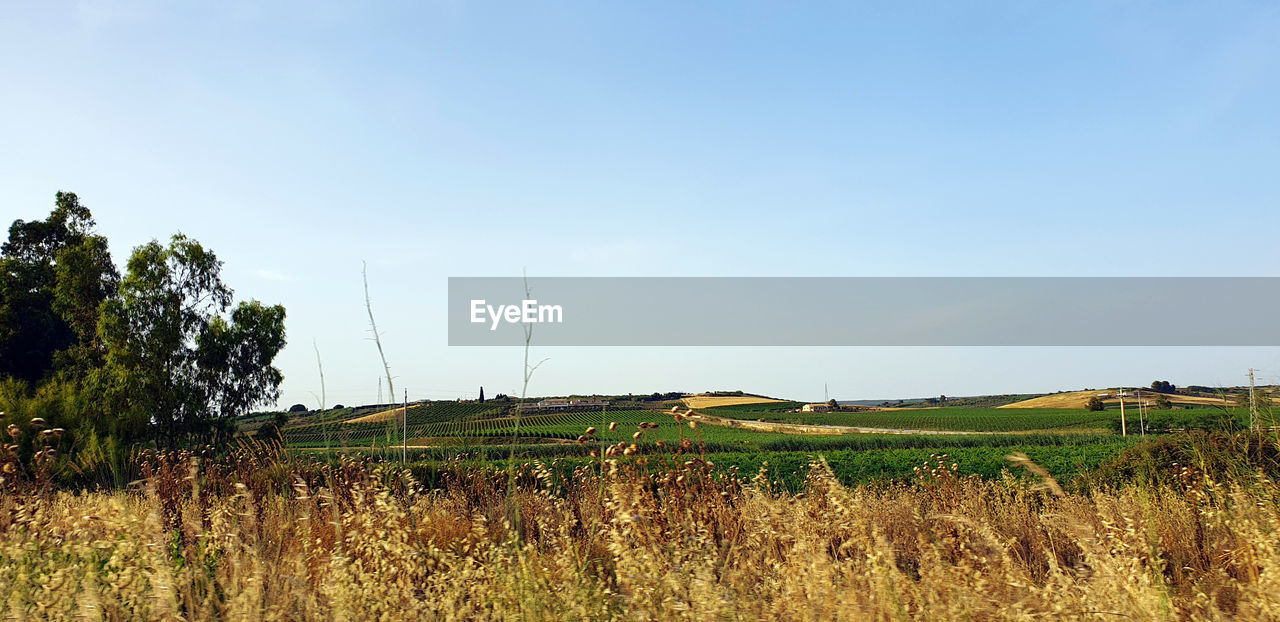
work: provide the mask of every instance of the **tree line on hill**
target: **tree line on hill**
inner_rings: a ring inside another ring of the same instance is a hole
[[[1167,410],[1175,407],[1169,396],[1174,395],[1200,396],[1209,395],[1222,397],[1224,403],[1228,402],[1243,408],[1263,409],[1270,410],[1272,406],[1271,396],[1264,392],[1256,391],[1251,396],[1247,389],[1236,387],[1216,390],[1210,387],[1194,385],[1180,389],[1169,381],[1159,380],[1151,382],[1150,390],[1154,395],[1150,404],[1157,410]],[[1086,409],[1090,411],[1102,411],[1106,409],[1106,404],[1100,395],[1090,396],[1086,403]]]
[[[195,240],[178,233],[164,243],[155,239],[132,250],[122,274],[111,258],[106,237],[98,233],[91,213],[74,193],[58,192],[52,212],[43,220],[14,220],[0,252],[0,412],[10,441],[4,445],[7,458],[24,465],[33,454],[69,461],[64,467],[82,471],[95,456],[100,459],[137,443],[159,448],[226,441],[234,431],[234,417],[276,399],[283,374],[271,363],[285,344],[285,308],[252,300],[233,305],[233,292],[221,279],[221,260]]]

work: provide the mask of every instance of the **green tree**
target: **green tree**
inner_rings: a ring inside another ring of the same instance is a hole
[[[101,236],[89,236],[80,244],[69,247],[59,254],[55,267],[56,276],[54,290],[53,307],[75,336],[75,342],[55,358],[55,366],[62,366],[80,372],[102,365],[105,349],[97,331],[102,303],[114,297],[118,291],[120,278],[109,252],[106,238]]]
[[[96,333],[99,305],[115,294],[120,277],[110,257],[106,239],[94,233],[94,221],[91,214],[74,193],[58,192],[55,198],[55,207],[46,220],[29,221],[17,220],[10,225],[8,238],[0,249],[0,374],[33,384],[49,376],[55,368],[68,364],[81,364],[81,370],[100,362],[102,349]]]
[[[269,442],[283,442],[283,430],[289,420],[288,413],[278,412],[272,416],[271,421],[261,427],[255,438]]]
[[[1169,398],[1165,394],[1161,394],[1156,397],[1154,404],[1156,409],[1167,410],[1172,408],[1172,404]]]
[[[1176,386],[1167,381],[1158,380],[1151,383],[1151,390],[1164,394],[1171,394],[1176,392]]]
[[[256,405],[276,400],[282,375],[271,363],[285,344],[284,308],[252,301],[239,303],[226,318],[233,294],[220,279],[221,261],[197,242],[182,235],[174,235],[167,247],[155,240],[133,250],[118,296],[103,304],[98,329],[106,347],[105,392],[108,406],[125,429],[134,433],[149,426],[158,445],[173,446],[185,441],[225,441],[233,430],[233,419]]]
[[[1101,411],[1105,410],[1105,405],[1102,399],[1096,395],[1091,397],[1090,397],[1086,404],[1086,409],[1090,411]]]

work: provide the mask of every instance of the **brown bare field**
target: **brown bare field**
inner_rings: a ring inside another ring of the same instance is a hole
[[[606,460],[553,477],[554,464],[524,463],[512,475],[460,463],[444,471],[441,488],[427,489],[406,469],[352,460],[327,465],[244,451],[200,464],[183,452],[146,455],[141,485],[128,491],[75,493],[8,481],[0,498],[0,617],[11,619],[191,620],[511,620],[883,620],[1128,619],[1183,620],[1280,619],[1280,485],[1261,477],[1237,486],[1185,473],[1179,484],[1078,494],[1065,492],[1033,463],[1019,461],[1040,480],[959,478],[943,456],[925,466],[917,483],[846,488],[819,462],[809,471],[802,495],[777,490],[767,470],[738,477],[713,471],[696,459],[663,468],[637,460]]]
[[[398,418],[406,410],[402,407],[398,407],[343,421],[342,423],[355,423],[380,422]],[[421,403],[416,405],[409,405],[407,409],[412,410],[421,407]]]
[[[728,406],[752,404],[775,403],[782,400],[752,396],[712,396],[696,395],[683,398],[682,401],[686,407],[693,409],[701,409]]]
[[[1085,408],[1088,401],[1091,397],[1104,393],[1114,394],[1116,390],[1079,391],[1048,395],[1001,406],[998,408],[1056,408],[1060,409]],[[1230,405],[1221,398],[1166,394],[1171,404],[1210,406]],[[1119,405],[1119,399],[1114,397],[1103,398],[1104,403],[1111,405]],[[1154,392],[1143,391],[1144,398],[1152,402],[1158,394]],[[1136,404],[1136,397],[1128,397],[1125,404]]]

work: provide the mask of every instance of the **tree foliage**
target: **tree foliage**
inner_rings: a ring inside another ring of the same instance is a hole
[[[151,422],[159,443],[169,446],[183,440],[216,440],[226,435],[231,418],[258,404],[274,401],[283,375],[270,363],[285,344],[283,307],[264,305],[256,301],[242,302],[231,311],[229,319],[222,315],[231,308],[232,292],[220,279],[221,261],[197,242],[182,235],[174,235],[167,247],[156,240],[135,249],[120,287],[120,295],[103,305],[98,328],[107,346],[107,368],[111,373],[110,402],[126,420]]]
[[[55,208],[46,220],[29,221],[17,220],[10,226],[8,239],[0,249],[0,374],[33,384],[49,376],[55,367],[91,366],[99,362],[102,352],[96,332],[98,306],[114,295],[119,282],[119,274],[111,260],[106,239],[94,233],[95,224],[91,214],[74,193],[59,192],[56,197]]]
[[[23,439],[35,432],[29,420],[37,416],[49,426],[66,429],[63,446],[80,454],[75,460],[115,451],[137,441],[153,441],[166,447],[189,441],[218,441],[233,430],[232,418],[277,397],[282,375],[271,363],[285,343],[284,308],[251,301],[232,305],[232,291],[221,281],[221,261],[195,241],[179,234],[164,245],[155,240],[132,251],[123,279],[111,258],[106,238],[96,233],[93,216],[74,193],[58,192],[52,213],[44,220],[14,221],[0,250],[0,413],[3,425],[13,424]],[[71,463],[66,468],[85,473],[92,465]]]

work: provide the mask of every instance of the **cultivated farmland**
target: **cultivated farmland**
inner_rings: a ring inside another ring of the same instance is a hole
[[[682,402],[686,407],[697,409],[741,405],[748,405],[778,403],[782,400],[757,396],[726,396],[704,395],[695,395],[683,398]]]
[[[722,404],[699,409],[651,410],[636,407],[637,402],[623,402],[623,406],[519,414],[513,402],[419,402],[405,409],[386,406],[348,409],[342,412],[307,413],[286,424],[281,437],[286,446],[306,451],[359,452],[386,458],[434,461],[483,456],[486,461],[557,457],[572,461],[598,455],[611,447],[628,448],[638,455],[660,455],[678,447],[712,457],[718,465],[750,468],[770,456],[774,462],[802,462],[819,453],[827,456],[837,476],[852,483],[868,477],[910,478],[917,457],[940,451],[967,456],[969,472],[986,477],[997,476],[1002,466],[999,458],[1015,448],[1039,459],[1057,476],[1070,477],[1117,454],[1145,432],[1158,433],[1220,425],[1225,415],[1222,409],[1151,411],[1141,420],[1136,408],[1129,413],[1129,438],[1121,438],[1118,410],[1092,412],[1080,409],[930,408],[844,410],[828,413],[797,413],[802,403],[745,396],[700,396],[704,403]],[[260,428],[268,419],[256,418],[246,429]]]
[[[1109,389],[1058,393],[1020,401],[1000,407],[1006,409],[1084,409],[1090,398],[1097,396],[1103,399],[1104,403],[1118,407],[1120,399],[1114,395],[1119,390]],[[1225,407],[1231,405],[1231,401],[1221,396],[1166,394],[1165,396],[1172,404],[1208,407]],[[1130,407],[1136,405],[1136,393],[1132,390],[1128,390],[1129,395],[1126,399]],[[1147,401],[1154,401],[1160,394],[1148,391],[1142,394]]]
[[[840,411],[828,413],[798,413],[783,409],[755,409],[747,407],[705,409],[706,414],[730,418],[810,425],[850,426],[893,429],[989,432],[1110,430],[1112,420],[1119,421],[1119,411],[1093,412],[1071,409],[934,408],[852,412]]]

